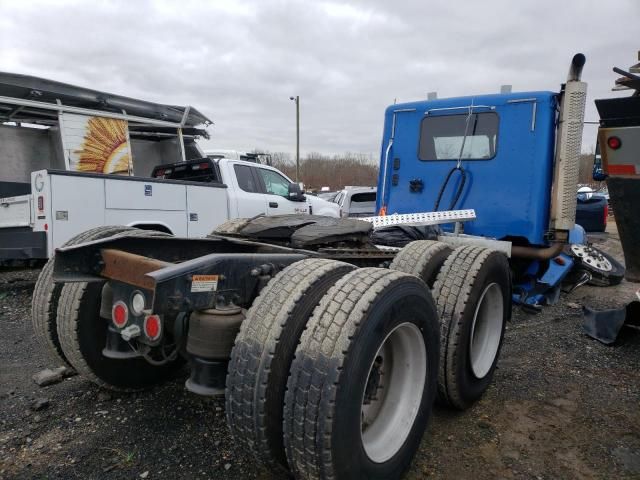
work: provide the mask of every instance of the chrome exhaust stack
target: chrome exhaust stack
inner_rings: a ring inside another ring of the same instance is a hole
[[[553,237],[552,241],[566,242],[568,238],[568,232],[574,227],[576,210],[576,192],[579,174],[579,166],[587,88],[587,84],[581,81],[582,70],[585,63],[585,56],[579,52],[573,58],[568,74],[566,83],[560,94],[556,146],[551,203],[550,228]]]

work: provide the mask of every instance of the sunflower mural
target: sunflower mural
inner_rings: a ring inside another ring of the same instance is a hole
[[[85,117],[84,134],[80,148],[72,150],[73,154],[71,158],[72,169],[78,171],[104,173],[128,173],[131,161],[128,137],[128,126],[126,121],[122,120],[99,117]]]

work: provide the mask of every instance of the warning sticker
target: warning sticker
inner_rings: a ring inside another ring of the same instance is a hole
[[[192,279],[191,292],[212,292],[217,290],[217,286],[219,277],[218,275],[193,275]]]

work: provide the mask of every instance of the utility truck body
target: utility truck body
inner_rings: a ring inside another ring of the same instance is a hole
[[[339,207],[319,199],[304,196],[300,190],[288,191],[293,182],[268,164],[268,159],[265,155],[229,153],[230,159],[221,151],[207,158],[195,140],[207,136],[205,127],[212,122],[194,108],[157,104],[82,88],[38,78],[0,72],[0,242],[0,263],[49,258],[57,248],[81,232],[103,225],[120,225],[160,231],[188,238],[203,237],[228,219],[245,216],[303,213],[339,216]],[[213,172],[208,177],[201,175],[205,171]]]

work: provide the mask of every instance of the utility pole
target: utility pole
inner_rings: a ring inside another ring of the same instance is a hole
[[[294,101],[296,106],[296,184],[300,181],[300,139],[299,107],[299,95],[294,97],[290,97],[290,100]]]

